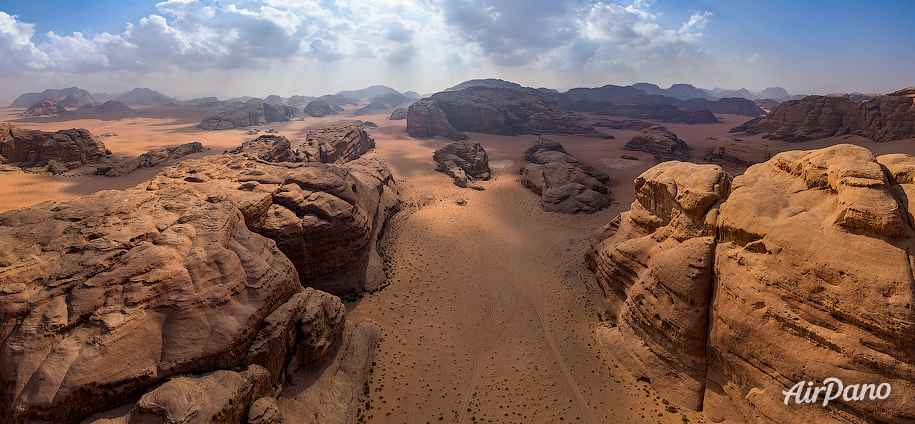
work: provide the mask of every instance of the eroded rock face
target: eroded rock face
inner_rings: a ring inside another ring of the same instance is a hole
[[[248,231],[241,213],[227,200],[205,199],[189,194],[166,196],[144,190],[106,191],[64,202],[49,202],[0,214],[0,264],[0,279],[4,288],[0,295],[0,380],[3,388],[0,410],[13,421],[38,420],[73,423],[96,411],[114,407],[151,388],[166,377],[192,371],[200,372],[233,367],[242,361],[264,318],[301,288],[295,268],[271,240]]]
[[[322,117],[328,115],[334,115],[338,112],[332,108],[329,104],[323,101],[319,101],[315,100],[308,103],[305,107],[303,111],[304,114],[314,117]]]
[[[196,128],[207,130],[220,130],[262,125],[272,122],[285,122],[296,116],[298,110],[294,107],[279,105],[275,105],[261,102],[236,109],[220,113],[216,115],[204,118]]]
[[[42,116],[49,116],[58,115],[68,112],[65,108],[53,100],[46,98],[31,106],[24,112],[18,115],[19,118],[26,118]]]
[[[53,133],[37,130],[26,130],[15,124],[5,123],[0,123],[0,155],[13,163],[22,163],[28,166],[46,165],[51,160],[63,163],[70,163],[74,162],[83,165],[108,153],[103,142],[92,135],[88,130],[82,129],[61,130]]]
[[[339,164],[351,161],[358,158],[363,154],[375,147],[374,138],[370,137],[359,124],[341,124],[326,127],[308,132],[305,142],[297,149],[298,160],[304,162],[335,163]]]
[[[696,410],[701,408],[705,388],[707,315],[713,283],[713,257],[718,203],[728,194],[731,178],[717,165],[700,165],[671,161],[652,167],[635,180],[636,200],[629,211],[620,215],[592,237],[590,250],[586,257],[588,264],[596,273],[607,300],[606,316],[616,327],[602,329],[597,336],[634,376],[648,378],[661,395],[678,406]]]
[[[268,162],[295,162],[297,158],[295,151],[292,149],[289,140],[284,136],[280,136],[267,134],[257,137],[256,139],[244,142],[237,148],[230,151],[230,153],[241,154]]]
[[[489,180],[491,171],[489,167],[487,154],[479,142],[459,141],[447,145],[435,151],[432,159],[438,163],[438,170],[446,173],[454,179],[456,185],[460,187],[482,190],[481,186],[473,183],[474,180]]]
[[[339,295],[363,292],[377,287],[383,281],[382,262],[375,249],[375,243],[384,224],[399,208],[399,190],[388,168],[379,159],[361,159],[342,165],[315,163],[267,163],[239,154],[227,154],[186,161],[165,169],[147,185],[164,196],[191,191],[204,198],[227,199],[241,211],[250,230],[277,241],[278,248],[295,264],[304,285]]]
[[[612,199],[608,186],[609,176],[570,156],[559,143],[549,142],[532,146],[525,154],[525,160],[531,162],[521,169],[521,183],[541,196],[541,205],[545,211],[565,213],[591,213],[606,207]]]
[[[391,114],[389,118],[389,120],[402,120],[407,119],[408,114],[408,110],[405,108],[396,108]]]
[[[743,130],[751,134],[767,133],[767,137],[794,142],[850,134],[863,136],[878,142],[890,141],[915,137],[915,86],[889,94],[880,96],[858,104],[844,97],[808,96],[801,100],[792,100],[779,104],[763,120]]]
[[[727,140],[723,145],[715,147],[709,150],[703,158],[704,161],[709,162],[733,164],[739,166],[748,166],[769,160],[773,155],[773,149],[766,145],[746,141],[734,140]]]
[[[416,137],[428,137],[439,135],[457,140],[465,139],[464,131],[503,135],[532,134],[572,134],[601,137],[605,135],[584,124],[582,118],[564,111],[554,101],[535,94],[524,93],[510,89],[500,89],[481,87],[474,87],[454,92],[441,92],[412,104],[408,110],[407,123],[407,134]]]
[[[909,253],[915,246],[910,200],[915,197],[915,156],[887,155],[876,158],[866,149],[851,145],[837,145],[821,150],[783,152],[735,177],[725,194],[701,197],[688,181],[700,174],[696,171],[653,178],[659,182],[647,206],[640,191],[632,208],[598,233],[587,260],[608,292],[608,315],[621,317],[617,327],[598,331],[613,349],[638,359],[650,370],[652,364],[674,365],[680,370],[650,381],[662,390],[677,373],[689,375],[695,389],[677,390],[668,398],[694,408],[701,380],[701,357],[691,353],[688,361],[669,361],[686,351],[699,352],[685,343],[695,338],[680,338],[681,344],[658,343],[684,335],[681,328],[707,326],[705,385],[699,405],[713,422],[907,422],[915,419],[910,402],[915,394],[915,319],[911,308],[915,301],[915,285]],[[839,398],[823,406],[823,392],[815,403],[784,403],[785,395],[796,383],[813,381],[817,386],[826,378],[837,378],[847,385],[888,383],[893,388],[887,399],[845,400]],[[689,258],[706,258],[712,254],[711,291],[706,278],[690,280],[696,297],[658,297],[657,283],[644,284],[652,289],[634,292],[639,283],[668,278],[683,281],[689,276],[707,275],[707,267]],[[663,300],[701,305],[706,290],[707,318],[679,310],[677,322],[667,323]],[[675,231],[665,239],[659,236],[676,222],[695,223],[693,232]],[[675,218],[663,205],[679,205],[689,220]],[[686,208],[684,201],[701,206],[714,201],[703,217],[687,210],[702,211],[704,207]],[[663,163],[645,173],[658,174],[659,169],[687,164]],[[697,243],[695,247],[677,252],[678,246]],[[654,272],[646,272],[654,263],[665,264]]]
[[[657,162],[663,162],[673,160],[688,160],[690,148],[684,141],[680,139],[672,132],[660,125],[653,125],[632,138],[624,147],[624,149],[646,152],[655,155]]]

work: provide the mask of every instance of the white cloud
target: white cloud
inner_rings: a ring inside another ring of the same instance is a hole
[[[678,29],[665,29],[656,22],[656,16],[648,12],[647,8],[651,4],[646,1],[637,1],[631,5],[624,7],[611,3],[607,4],[599,2],[590,9],[580,24],[585,35],[594,40],[625,48],[644,50],[663,48],[676,45],[692,43],[702,36],[700,30],[704,28],[711,18],[711,12],[696,12]]]

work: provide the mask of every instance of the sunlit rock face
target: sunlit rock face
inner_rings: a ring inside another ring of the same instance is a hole
[[[839,145],[819,150],[783,152],[732,180],[722,172],[696,186],[703,171],[699,165],[676,164],[691,171],[673,173],[663,163],[637,178],[637,200],[631,208],[594,236],[588,261],[608,295],[607,315],[618,325],[598,331],[600,339],[624,362],[639,364],[634,373],[650,378],[661,394],[682,406],[702,410],[714,422],[907,422],[915,418],[910,402],[915,394],[915,332],[915,285],[909,252],[915,251],[909,200],[914,194],[915,157],[892,154],[875,158],[867,149],[850,145]],[[837,378],[846,384],[887,383],[893,388],[887,399],[861,401],[838,398],[823,406],[824,392],[815,403],[785,403],[785,394],[800,381],[821,383],[828,378]],[[694,340],[707,333],[703,348]]]

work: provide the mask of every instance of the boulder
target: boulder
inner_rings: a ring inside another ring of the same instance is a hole
[[[298,159],[303,162],[340,163],[348,162],[358,158],[376,146],[374,138],[370,137],[359,124],[338,124],[307,132],[305,142],[296,150]]]
[[[77,422],[93,413],[118,406],[149,390],[170,376],[230,368],[241,363],[264,318],[302,288],[294,267],[271,240],[247,230],[242,213],[229,201],[190,195],[163,195],[140,188],[126,191],[106,191],[64,202],[49,202],[0,214],[0,256],[2,289],[0,299],[0,373],[0,410],[11,421]]]
[[[640,151],[653,154],[658,162],[663,162],[671,160],[687,160],[690,156],[689,151],[692,150],[684,141],[680,139],[672,132],[660,125],[653,125],[632,138],[623,148],[626,150]]]
[[[314,117],[323,117],[327,115],[334,115],[338,112],[334,109],[327,103],[323,101],[316,100],[308,103],[305,107],[303,111],[304,114]]]
[[[273,105],[266,103],[260,102],[224,112],[211,116],[205,117],[197,127],[206,130],[219,130],[239,128],[250,126],[264,125],[271,122],[285,122],[296,116],[297,110],[295,107],[278,105]]]
[[[56,132],[48,132],[37,130],[26,130],[15,124],[5,123],[0,123],[0,155],[12,163],[21,163],[27,166],[38,166],[45,165],[51,160],[63,163],[76,163],[84,165],[109,153],[103,142],[92,135],[88,130],[82,129],[61,130]]]
[[[456,185],[460,187],[482,190],[483,188],[472,182],[476,180],[489,180],[491,171],[488,162],[488,156],[479,142],[459,141],[447,145],[435,151],[432,159],[439,164],[437,170],[446,173],[452,177]]]
[[[31,106],[24,112],[18,115],[19,118],[27,118],[43,116],[48,116],[59,115],[67,112],[67,110],[55,101],[48,99],[44,99],[39,102]]]
[[[552,100],[536,94],[520,92],[512,89],[503,89],[480,87],[472,87],[459,91],[441,92],[412,104],[408,110],[407,123],[407,134],[416,137],[429,137],[439,135],[457,140],[465,139],[463,131],[467,131],[503,135],[534,134],[564,134],[603,137],[607,136],[583,124],[583,118],[564,111]]]
[[[612,198],[609,188],[609,176],[581,162],[569,155],[559,143],[548,142],[532,146],[525,154],[525,160],[531,162],[521,169],[521,183],[541,196],[541,205],[545,211],[573,214],[578,213],[592,213],[609,205]]]
[[[647,377],[663,396],[683,408],[702,409],[711,422],[907,422],[915,420],[910,401],[915,395],[915,320],[910,309],[915,301],[915,284],[908,252],[915,248],[911,199],[915,197],[915,157],[898,154],[875,157],[866,148],[850,145],[838,145],[818,150],[782,152],[733,179],[713,166],[668,162],[650,169],[636,181],[637,200],[630,209],[594,235],[587,260],[607,294],[607,314],[617,326],[599,329],[598,336],[636,375]],[[827,378],[839,379],[850,391],[824,405],[825,390],[812,392],[813,403],[799,403],[790,393],[794,387],[820,387]],[[864,385],[886,383],[892,388],[883,399],[863,395]]]

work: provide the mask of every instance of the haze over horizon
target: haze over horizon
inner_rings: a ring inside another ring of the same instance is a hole
[[[701,88],[748,89],[755,92],[778,85],[792,94],[821,94],[852,91],[886,93],[914,85],[909,72],[915,67],[915,38],[908,32],[915,15],[915,2],[889,1],[877,5],[848,1],[823,3],[778,0],[748,4],[717,0],[606,2],[585,1],[433,0],[417,3],[399,0],[298,1],[290,0],[183,0],[120,2],[105,0],[84,4],[54,0],[0,1],[0,101],[8,102],[23,93],[75,86],[94,92],[121,92],[144,86],[175,97],[217,96],[320,95],[384,84],[400,91],[435,92],[473,78],[500,78],[531,87],[567,88],[650,82],[665,88],[675,83],[689,83]]]

